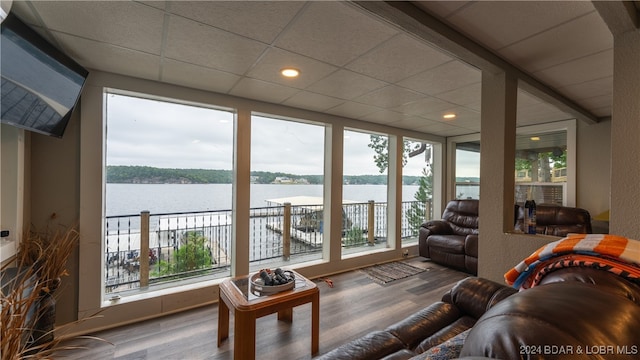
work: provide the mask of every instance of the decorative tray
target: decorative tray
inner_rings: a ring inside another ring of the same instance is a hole
[[[259,295],[269,295],[293,289],[295,286],[295,278],[294,273],[288,270],[282,270],[278,268],[275,272],[268,269],[262,270],[250,277],[251,291]],[[272,280],[276,277],[277,272],[281,280],[284,279],[284,282],[280,281],[273,285],[265,285],[265,279]],[[266,274],[260,274],[264,272]]]

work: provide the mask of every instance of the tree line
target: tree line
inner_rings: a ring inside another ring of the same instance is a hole
[[[234,176],[231,170],[213,169],[188,169],[160,168],[145,166],[131,166],[111,165],[106,167],[106,183],[144,184],[231,184]],[[324,175],[302,175],[277,172],[251,171],[252,182],[260,184],[270,184],[276,182],[277,178],[286,178],[291,179],[293,183],[312,184],[322,184],[324,180]],[[387,185],[387,175],[348,175],[344,177],[344,184],[360,185],[364,184]],[[403,176],[403,184],[409,185],[419,184],[420,176]]]

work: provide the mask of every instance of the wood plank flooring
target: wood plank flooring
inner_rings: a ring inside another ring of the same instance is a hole
[[[421,257],[404,260],[409,264],[428,269],[422,273],[382,285],[375,283],[362,272],[353,271],[332,276],[334,287],[330,288],[325,282],[316,280],[320,293],[320,355],[340,345],[374,330],[383,329],[420,309],[440,300],[442,296],[453,284],[469,275],[433,263]],[[70,344],[83,346],[87,348],[60,353],[56,358],[101,360],[106,359],[132,360],[137,359],[171,360],[178,359],[210,359],[233,360],[233,315],[230,324],[230,337],[220,348],[216,347],[218,307],[213,305],[92,334],[106,341],[75,340]],[[279,322],[275,314],[258,319],[256,326],[256,358],[284,360],[297,359],[311,359],[310,348],[311,325],[310,320],[311,305],[307,304],[294,308],[293,323]]]

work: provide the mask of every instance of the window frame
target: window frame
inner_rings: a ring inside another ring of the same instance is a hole
[[[575,119],[570,119],[549,123],[517,127],[516,132],[518,135],[529,134],[536,134],[561,131],[566,131],[567,137],[567,174],[565,206],[576,207],[576,201],[577,148],[577,128]],[[447,198],[451,199],[455,198],[455,183],[456,155],[455,157],[456,144],[473,141],[481,141],[480,133],[457,136],[447,138],[447,183],[446,190]]]
[[[100,311],[104,317],[81,325],[86,329],[99,329],[202,305],[211,301],[211,291],[217,291],[216,280],[206,284],[187,285],[178,289],[167,289],[109,301],[103,301],[101,290],[104,286],[101,271],[103,254],[101,241],[104,231],[102,221],[104,208],[103,189],[105,142],[104,106],[104,89],[118,89],[126,93],[141,93],[152,97],[167,98],[188,103],[204,104],[235,110],[233,207],[234,205],[234,236],[237,249],[231,250],[236,257],[231,276],[249,274],[249,262],[243,260],[243,248],[248,248],[247,234],[249,209],[250,157],[251,113],[262,113],[286,118],[303,119],[326,125],[325,148],[325,208],[330,208],[329,216],[325,216],[325,227],[339,221],[334,214],[340,215],[342,193],[341,188],[342,170],[342,131],[345,127],[390,135],[392,142],[399,143],[403,136],[439,144],[434,149],[434,158],[440,158],[439,148],[447,141],[443,137],[345,117],[245,99],[227,95],[113,74],[93,72],[81,96],[80,117],[82,124],[79,130],[79,209],[81,236],[78,260],[79,277],[77,291],[77,319],[84,318]],[[389,240],[396,243],[395,249],[342,259],[340,247],[334,245],[323,249],[323,259],[304,266],[303,273],[309,276],[320,276],[329,272],[340,272],[364,265],[390,261],[402,257],[400,239]],[[397,187],[389,191],[396,198],[388,197],[392,209],[401,198],[401,189]],[[445,176],[436,172],[434,181],[435,195],[440,196],[438,188]],[[393,177],[398,182],[402,172],[395,165]],[[395,159],[400,155],[396,144],[391,156]],[[332,239],[336,236],[332,228]],[[436,160],[435,166],[442,164]]]

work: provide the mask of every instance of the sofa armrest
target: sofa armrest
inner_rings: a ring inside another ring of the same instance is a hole
[[[487,279],[476,277],[469,277],[460,281],[448,292],[443,296],[442,301],[455,305],[465,313],[477,319],[497,303],[513,294],[517,293],[517,290],[511,287],[491,281]]]
[[[356,360],[379,359],[403,349],[404,345],[400,339],[386,331],[373,331],[360,338],[358,338],[348,343],[344,344],[317,358],[323,360]]]
[[[435,234],[442,235],[450,235],[454,234],[453,230],[449,223],[443,220],[431,220],[422,224],[421,227],[429,231],[429,235]]]
[[[424,339],[429,337],[444,328],[458,320],[462,315],[459,309],[451,304],[441,302],[437,302],[388,327],[386,330],[401,340],[407,347],[412,348],[416,346]]]

